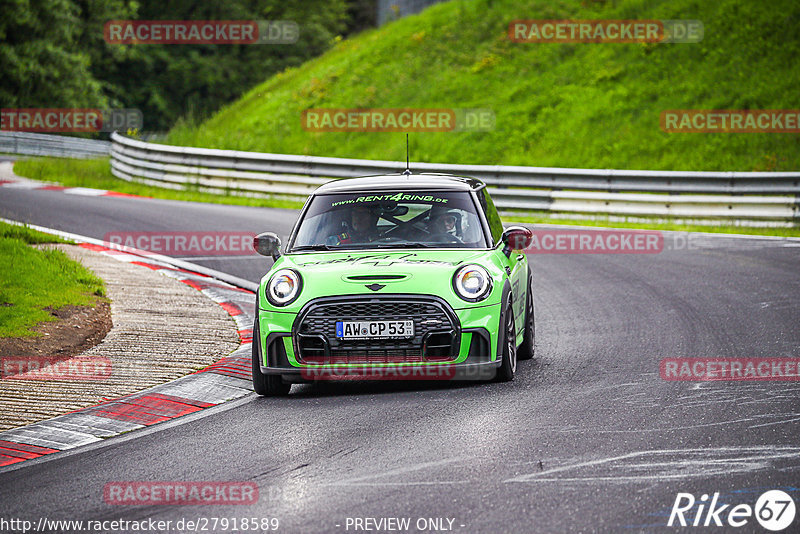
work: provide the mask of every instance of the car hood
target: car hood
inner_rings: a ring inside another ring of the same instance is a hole
[[[361,251],[291,254],[282,256],[261,282],[266,282],[273,271],[279,268],[291,268],[300,273],[303,279],[303,287],[300,298],[293,304],[286,307],[284,311],[296,311],[311,299],[327,296],[362,294],[430,294],[444,298],[455,308],[474,306],[455,296],[451,283],[453,274],[460,265],[477,263],[485,267],[494,279],[502,276],[502,270],[493,262],[494,251],[448,249],[444,250]],[[479,305],[491,304],[495,299],[494,294]]]

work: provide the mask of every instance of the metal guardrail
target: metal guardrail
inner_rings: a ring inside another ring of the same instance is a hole
[[[379,27],[388,22],[411,14],[415,14],[432,5],[444,1],[442,0],[378,0],[376,6],[377,22]]]
[[[734,220],[796,221],[800,216],[800,172],[715,172],[608,170],[416,163],[412,165],[412,171],[473,176],[486,182],[498,208],[507,211],[539,210],[562,213],[704,218]],[[230,194],[305,197],[320,184],[339,178],[401,172],[406,166],[401,162],[274,154],[175,146],[143,142],[112,133],[111,172],[119,178],[179,189],[189,188]]]
[[[111,142],[56,135],[21,132],[0,132],[0,153],[4,153],[75,158],[87,158],[108,156],[111,148]]]

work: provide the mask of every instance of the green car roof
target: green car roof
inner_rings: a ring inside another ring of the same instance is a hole
[[[398,173],[336,180],[326,183],[315,190],[314,195],[354,192],[365,191],[369,192],[379,190],[423,190],[430,191],[434,190],[445,191],[473,191],[478,190],[485,186],[484,182],[474,178],[432,173],[412,174],[406,174]]]

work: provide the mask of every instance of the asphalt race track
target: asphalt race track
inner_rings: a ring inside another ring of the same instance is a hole
[[[800,505],[800,382],[667,382],[659,377],[659,362],[666,357],[800,357],[800,243],[780,240],[698,236],[690,246],[647,255],[533,255],[537,340],[536,359],[519,363],[516,380],[507,384],[360,383],[295,386],[289,399],[265,399],[254,396],[191,416],[0,472],[0,506],[4,517],[64,519],[141,519],[172,520],[223,517],[279,518],[281,532],[354,532],[353,518],[411,518],[412,531],[418,518],[443,518],[454,532],[663,532],[677,493],[720,494],[720,501],[752,504],[765,489],[783,488]],[[99,238],[112,231],[234,230],[288,234],[296,214],[290,211],[127,198],[75,196],[57,192],[0,188],[0,216]],[[253,506],[110,506],[103,502],[103,486],[110,481],[254,481],[260,489],[260,500]],[[199,263],[256,282],[270,264],[259,256],[200,259]],[[751,518],[747,527],[700,531],[766,532]]]

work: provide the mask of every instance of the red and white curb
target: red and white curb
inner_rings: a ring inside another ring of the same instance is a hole
[[[56,191],[72,195],[101,197],[99,196],[114,197],[149,198],[137,195],[123,193],[107,190],[79,187],[68,187],[55,184],[26,179],[18,179],[0,179],[0,187],[5,188],[18,189]]]
[[[122,247],[86,237],[30,225],[29,227],[73,240],[82,246],[122,261],[146,267],[176,279],[198,290],[225,309],[235,320],[242,344],[236,351],[198,372],[152,388],[40,422],[0,433],[0,468],[43,456],[89,444],[127,432],[167,421],[252,394],[251,369],[251,347],[255,308],[254,292],[187,268],[185,263],[127,247]]]

